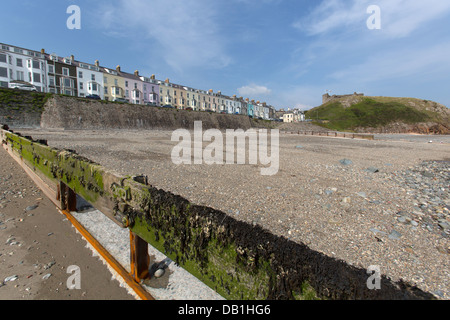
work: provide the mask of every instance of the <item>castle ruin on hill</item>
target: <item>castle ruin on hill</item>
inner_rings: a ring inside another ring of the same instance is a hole
[[[354,92],[353,94],[341,95],[333,95],[331,96],[327,93],[322,96],[322,104],[324,104],[330,101],[340,98],[346,97],[350,97],[355,96],[355,97],[360,96],[364,96],[364,93],[358,93]]]

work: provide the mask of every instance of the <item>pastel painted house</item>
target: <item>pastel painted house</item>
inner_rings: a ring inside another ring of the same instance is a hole
[[[248,116],[253,118],[254,116],[254,102],[252,99],[251,103],[248,98],[246,99],[247,107],[248,113],[247,111]]]
[[[150,78],[141,76],[140,79],[142,80],[143,84],[143,90],[144,104],[150,104],[160,106],[160,88],[159,81],[155,79],[155,75],[152,75]]]
[[[172,105],[173,101],[173,89],[170,83],[170,80],[168,79],[164,80],[166,81],[161,81],[159,82],[160,90],[160,104],[163,105]]]
[[[135,104],[145,104],[144,93],[143,89],[144,83],[141,79],[137,70],[132,74],[120,71],[120,68],[118,71],[120,76],[123,77],[124,81],[125,99],[127,99],[130,103]]]
[[[119,75],[120,67],[119,65],[116,69],[104,68],[103,66],[101,69],[102,73],[103,71],[104,97],[105,100],[113,101],[116,99],[121,99],[125,98],[125,81],[123,77]]]

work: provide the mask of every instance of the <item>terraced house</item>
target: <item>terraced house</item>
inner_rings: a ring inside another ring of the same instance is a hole
[[[154,74],[150,78],[142,76],[140,78],[143,82],[143,88],[144,104],[149,104],[153,105],[160,106],[160,97],[159,99],[160,87],[158,79],[157,81]]]
[[[103,73],[104,92],[104,96],[105,100],[114,101],[117,99],[121,99],[125,98],[125,79],[119,75],[120,70],[120,66],[116,66],[118,67],[114,70],[115,69],[106,68],[102,67],[101,70]]]
[[[17,87],[21,85],[33,90],[73,96],[86,97],[90,95],[97,95],[102,99],[112,101],[126,101],[133,104],[164,105],[170,105],[179,109],[193,109],[193,110],[247,115],[252,117],[268,119],[275,114],[274,108],[258,101],[246,99],[235,95],[228,96],[219,91],[197,89],[183,85],[172,83],[167,78],[165,81],[157,80],[154,75],[147,77],[140,75],[137,70],[133,73],[122,72],[120,65],[114,69],[100,66],[98,59],[94,64],[74,60],[74,55],[64,58],[54,54],[47,54],[43,48],[40,52],[0,43],[0,87]]]
[[[74,65],[75,64],[77,68],[78,84],[78,95],[81,97],[85,97],[91,95],[98,95],[102,99],[104,99],[104,77],[100,67],[97,59],[94,65],[81,62],[75,61]]]
[[[250,101],[249,102],[249,98],[246,98],[247,107],[248,113],[247,111],[248,116],[253,118],[254,116],[254,100]]]
[[[70,96],[78,96],[78,89],[77,68],[76,64],[74,60],[74,56],[64,58],[60,57],[55,54],[46,55],[47,60],[48,76],[48,91],[52,93],[69,95]]]
[[[0,44],[0,87],[9,87],[11,83],[19,83],[31,85],[39,92],[48,92],[47,73],[47,66],[46,57],[43,49],[39,52],[5,44]]]
[[[184,91],[185,89],[186,97],[186,108],[192,108],[192,110],[199,110],[200,101],[200,97],[199,90],[187,87],[183,87]]]
[[[118,73],[124,80],[125,99],[129,101],[130,103],[135,104],[144,104],[144,96],[143,87],[144,83],[141,79],[139,75],[139,71],[137,70],[132,74],[120,71],[119,68]]]

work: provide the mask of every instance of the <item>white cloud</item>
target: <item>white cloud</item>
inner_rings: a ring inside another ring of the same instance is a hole
[[[265,95],[269,95],[272,91],[266,87],[265,86],[261,86],[254,84],[250,84],[252,85],[244,86],[242,87],[237,89],[238,92],[240,96],[256,98],[259,96]]]
[[[133,41],[138,41],[155,44],[151,49],[153,54],[159,54],[165,61],[169,65],[175,69],[180,70],[198,67],[221,68],[226,66],[232,61],[226,52],[226,40],[221,36],[219,28],[216,22],[217,9],[211,1],[205,0],[172,0],[156,1],[134,0],[120,0],[113,6],[108,2],[104,4],[103,14],[99,19],[107,34],[127,35]]]
[[[293,24],[293,26],[311,36],[325,34],[333,32],[350,32],[358,29],[362,31],[366,28],[366,21],[370,16],[367,12],[367,8],[371,5],[376,5],[380,7],[381,11],[382,33],[388,37],[393,38],[399,38],[408,36],[415,31],[427,23],[441,17],[450,12],[450,1],[432,0],[422,1],[424,0],[355,0],[348,1],[340,0],[327,0],[320,3],[309,15]]]
[[[434,78],[439,74],[446,74],[450,73],[450,57],[448,54],[450,47],[450,43],[443,43],[428,47],[418,48],[414,51],[407,48],[401,50],[387,51],[381,55],[374,55],[369,57],[361,63],[337,70],[330,74],[330,78],[340,81],[348,79],[356,79],[357,82],[371,82],[389,80],[413,78],[419,80],[428,74],[435,74]]]

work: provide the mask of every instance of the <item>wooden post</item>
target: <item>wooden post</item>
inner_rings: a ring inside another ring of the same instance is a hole
[[[148,279],[149,277],[150,258],[148,252],[148,243],[142,239],[130,230],[130,253],[131,271],[131,275],[135,281],[139,283],[142,280]]]
[[[62,182],[60,182],[59,185],[58,191],[58,195],[57,197],[60,202],[60,206],[61,210],[68,210],[69,212],[76,211],[77,202],[76,199],[76,193],[69,188]]]

